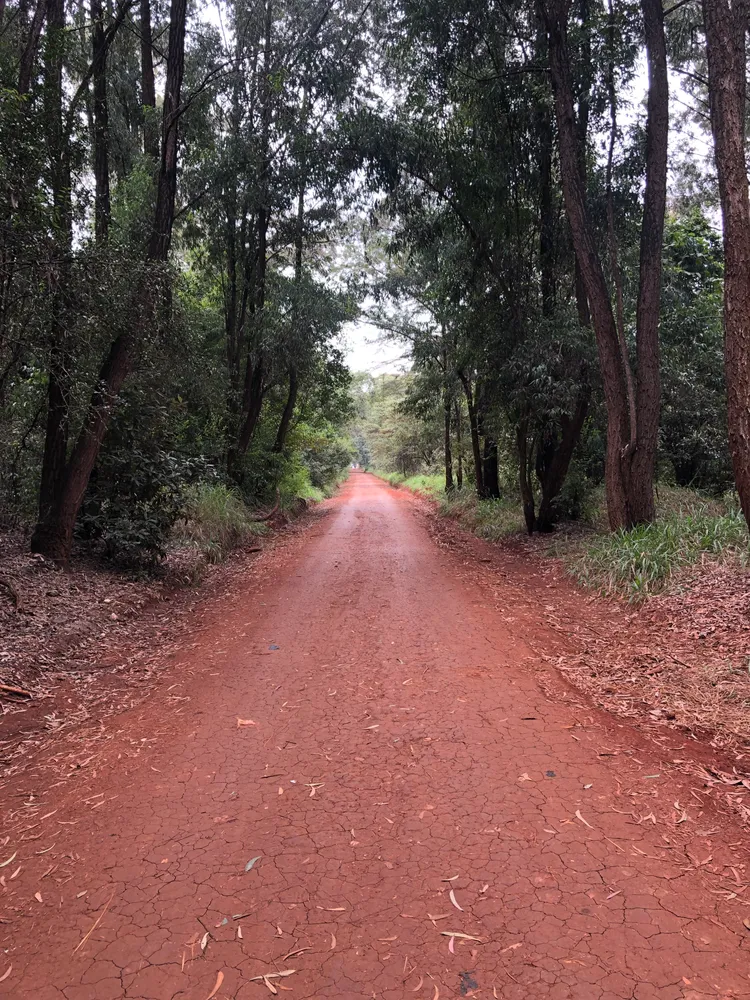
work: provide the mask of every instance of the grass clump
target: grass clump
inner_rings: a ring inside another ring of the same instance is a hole
[[[239,495],[224,483],[203,483],[191,487],[186,498],[185,516],[179,526],[179,540],[195,548],[210,562],[219,563],[234,549],[245,543],[249,538],[265,534],[268,530],[265,524],[253,520],[249,510]]]
[[[456,520],[464,527],[483,539],[490,541],[498,541],[524,530],[524,524],[519,502],[513,498],[505,498],[480,501],[472,487],[441,494],[439,501],[441,514]]]
[[[744,563],[749,553],[747,526],[740,510],[733,506],[723,505],[723,511],[716,501],[701,502],[693,492],[688,508],[671,506],[666,514],[653,523],[639,526],[629,531],[619,530],[614,533],[597,535],[583,542],[577,552],[567,559],[569,571],[579,584],[609,594],[624,594],[632,601],[638,601],[660,590],[681,570],[705,558],[720,559],[734,558]]]

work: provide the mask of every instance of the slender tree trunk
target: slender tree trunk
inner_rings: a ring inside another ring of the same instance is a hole
[[[454,488],[453,468],[453,464],[451,444],[451,403],[446,389],[444,391],[444,459],[445,481],[445,493],[452,492]]]
[[[456,446],[457,456],[457,487],[459,490],[463,488],[463,463],[462,440],[462,417],[460,401],[456,398],[455,405]]]
[[[92,22],[93,109],[93,153],[95,185],[95,234],[97,244],[107,243],[111,213],[109,173],[109,136],[107,86],[107,51],[105,39],[103,6],[101,0],[91,0],[90,7]]]
[[[521,494],[524,517],[528,533],[532,534],[536,525],[535,502],[530,476],[531,457],[528,447],[528,412],[526,411],[519,421],[516,430],[519,478],[519,486]]]
[[[48,5],[47,0],[38,0],[29,30],[23,32],[22,38],[19,74],[18,93],[22,96],[28,94],[30,87],[37,52]]]
[[[748,9],[746,0],[703,0],[708,66],[709,94],[715,157],[723,219],[725,362],[728,397],[728,423],[730,448],[736,484],[745,518],[750,525],[750,205],[746,153],[746,34],[748,27]]]
[[[483,481],[486,497],[493,499],[500,499],[499,474],[498,449],[497,442],[490,436],[484,435],[484,442],[483,467]]]
[[[151,13],[150,0],[140,0],[140,37],[141,59],[141,98],[144,111],[143,145],[144,153],[156,162],[159,157],[159,137],[155,117],[156,102]]]
[[[459,371],[458,375],[464,389],[467,405],[469,420],[476,489],[477,494],[481,499],[486,497],[483,479],[483,466],[480,439],[478,413],[470,381],[464,373]]]
[[[281,454],[284,450],[286,440],[291,423],[298,394],[299,383],[297,370],[295,365],[291,364],[289,368],[289,388],[286,402],[279,425],[273,451]]]
[[[65,478],[50,510],[39,519],[32,538],[32,549],[62,563],[69,561],[75,522],[119,392],[131,368],[139,331],[132,327],[114,341],[100,370],[82,427],[65,471]],[[171,8],[162,130],[162,152],[153,225],[146,253],[146,259],[159,266],[166,262],[170,247],[175,206],[180,99],[183,74],[187,0],[173,0]],[[159,282],[149,273],[143,279],[138,293],[146,321],[158,310]]]
[[[242,412],[237,443],[237,452],[240,459],[246,453],[259,422],[264,395],[265,360],[261,340],[265,322],[266,282],[267,277],[268,233],[270,222],[269,188],[271,164],[270,147],[270,132],[272,109],[272,83],[271,78],[273,7],[272,0],[266,0],[264,29],[263,70],[259,88],[261,104],[261,168],[259,182],[259,202],[257,214],[257,250],[253,289],[254,295],[252,310],[255,345],[250,345],[248,352]]]
[[[588,382],[584,381],[579,391],[573,415],[563,414],[560,419],[561,436],[550,462],[540,479],[540,484],[542,493],[536,523],[537,530],[544,533],[552,530],[555,521],[554,512],[554,502],[564,485],[575,448],[578,444],[588,411],[591,392]]]
[[[65,140],[63,120],[63,64],[65,21],[64,0],[48,0],[47,15],[48,27],[45,50],[44,87],[44,109],[48,162],[53,204],[53,228],[55,239],[56,260],[51,279],[52,289],[49,335],[49,360],[47,380],[47,412],[39,494],[39,517],[41,522],[51,515],[65,476],[69,431],[70,370],[68,362],[67,316],[69,305],[69,272],[72,237],[71,181],[69,151]]]
[[[639,288],[636,316],[636,389],[638,432],[636,450],[630,457],[631,465],[630,515],[633,523],[651,522],[655,516],[653,485],[658,445],[661,394],[659,332],[664,222],[666,209],[669,119],[669,89],[663,6],[660,0],[641,0],[649,75],[646,136],[646,177],[640,251]]]

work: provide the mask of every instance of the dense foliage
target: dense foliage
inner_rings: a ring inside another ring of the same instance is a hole
[[[75,537],[124,562],[159,561],[171,531],[214,488],[216,510],[324,491],[352,458],[406,475],[441,468],[446,490],[471,484],[483,500],[515,495],[529,530],[549,531],[559,518],[580,516],[589,489],[604,482],[611,527],[626,530],[653,519],[656,476],[720,493],[736,482],[744,512],[750,511],[747,327],[750,322],[750,279],[738,268],[750,230],[744,162],[744,93],[738,93],[736,56],[744,63],[745,27],[736,37],[732,0],[690,0],[665,11],[659,0],[636,3],[553,0],[397,0],[223,0],[211,9],[171,1],[8,0],[0,6],[0,504],[4,516],[33,524],[32,548],[65,563]],[[667,174],[669,119],[668,59],[689,80],[678,101],[710,102],[718,178],[680,154]],[[351,378],[337,339],[364,303],[385,335],[406,344],[413,364],[404,376]],[[724,211],[724,246],[720,240],[705,198]]]

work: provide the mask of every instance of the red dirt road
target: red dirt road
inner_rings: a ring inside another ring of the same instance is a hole
[[[170,669],[170,679],[146,704],[104,725],[98,755],[76,768],[53,756],[40,760],[20,782],[22,797],[2,803],[7,825],[0,835],[1,914],[0,941],[0,995],[31,1000],[252,1000],[276,993],[319,1000],[437,1000],[464,995],[507,1000],[664,1000],[750,997],[750,939],[740,885],[748,881],[746,834],[669,782],[653,749],[612,756],[614,743],[640,745],[630,727],[597,717],[558,686],[550,700],[530,666],[544,644],[508,576],[499,606],[463,578],[459,558],[435,545],[409,498],[369,476],[356,474],[263,590],[234,594],[224,611]]]

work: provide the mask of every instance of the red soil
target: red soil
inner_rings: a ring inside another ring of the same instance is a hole
[[[316,527],[268,561],[266,575],[212,604],[209,623],[186,638],[153,695],[137,708],[108,719],[95,734],[71,729],[1,789],[4,828],[0,831],[0,995],[39,1000],[228,1000],[246,1000],[288,990],[291,997],[402,1000],[473,996],[511,1000],[667,1000],[750,996],[750,905],[742,899],[750,874],[747,835],[678,769],[687,753],[589,707],[545,665],[565,640],[543,620],[514,564],[468,569],[464,554],[436,546],[418,515],[419,501],[364,474],[355,474]]]

